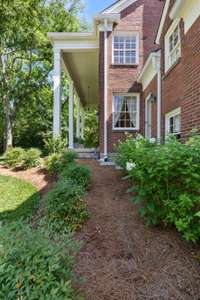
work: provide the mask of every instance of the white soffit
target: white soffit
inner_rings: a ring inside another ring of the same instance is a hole
[[[117,14],[119,13],[135,2],[139,0],[121,0],[114,3],[114,4],[110,6],[106,9],[101,12],[100,14],[111,14],[115,13]]]

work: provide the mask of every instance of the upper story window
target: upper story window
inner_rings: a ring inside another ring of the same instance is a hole
[[[113,100],[113,129],[118,130],[138,130],[139,128],[139,94],[126,94],[122,95],[114,95]]]
[[[179,23],[176,21],[170,28],[165,37],[165,71],[166,71],[172,66],[176,63],[181,56],[181,49],[180,32]]]
[[[178,139],[180,138],[181,130],[181,109],[179,108],[167,114],[166,115],[166,136],[170,134],[176,135]]]
[[[112,62],[113,64],[128,65],[134,65],[139,63],[139,43],[138,34],[134,33],[125,33],[115,32],[113,36],[113,55]]]

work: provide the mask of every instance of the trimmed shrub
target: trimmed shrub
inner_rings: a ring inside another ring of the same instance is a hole
[[[45,218],[44,223],[48,225],[52,230],[57,232],[64,231],[74,231],[80,228],[81,226],[87,218],[88,214],[85,202],[83,201],[84,193],[83,188],[78,186],[73,181],[60,180],[49,193],[45,196]]]
[[[62,167],[61,160],[61,154],[54,153],[54,154],[49,155],[45,161],[44,160],[45,167],[48,173],[52,175],[54,174],[58,174]]]
[[[19,147],[11,147],[6,153],[4,162],[5,162],[6,165],[10,167],[17,167],[22,165],[25,155],[25,150]]]
[[[48,138],[44,140],[44,145],[45,153],[46,155],[50,155],[55,153],[59,154],[57,153],[63,153],[65,149],[66,145],[66,139],[60,138],[54,138],[50,137],[52,138]]]
[[[25,153],[25,155],[23,159],[23,167],[26,169],[32,168],[38,166],[40,164],[40,160],[41,152],[39,149],[35,148],[32,148],[28,149]]]
[[[179,142],[174,138],[169,138],[164,145],[149,145],[149,142],[141,140],[138,145],[137,140],[128,140],[119,145],[119,151],[118,162],[125,168],[128,173],[127,177],[133,181],[134,187],[129,191],[134,191],[138,194],[133,199],[134,203],[142,203],[140,210],[141,217],[146,217],[149,225],[156,225],[161,223],[174,225],[182,234],[186,240],[194,242],[200,240],[200,219],[199,215],[200,207],[200,139],[193,137],[186,145]]]
[[[63,170],[61,174],[60,174],[62,179],[71,180],[78,185],[79,185],[85,188],[88,186],[91,180],[91,170],[87,166],[72,164],[70,164],[67,168]]]
[[[59,153],[55,153],[49,156],[45,161],[45,166],[49,174],[57,174],[61,173],[64,169],[68,168],[68,167],[77,157],[77,153],[74,151],[67,151],[69,152]]]
[[[76,294],[72,287],[72,281],[74,278],[73,270],[74,262],[74,257],[72,256],[78,249],[78,245],[67,236],[54,237],[52,241],[49,237],[49,233],[38,230],[32,230],[30,226],[20,221],[5,225],[0,228],[0,287],[0,299],[12,300],[17,299],[31,300],[40,299],[47,299],[52,300],[56,299],[60,300],[64,299],[73,300],[82,300]]]

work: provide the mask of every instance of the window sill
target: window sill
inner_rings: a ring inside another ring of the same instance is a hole
[[[162,78],[163,80],[170,74],[173,69],[175,69],[175,68],[181,61],[181,57],[179,57],[175,63],[166,71]]]
[[[112,130],[115,132],[123,132],[130,131],[135,132],[141,130],[138,128],[113,128]]]
[[[138,64],[113,64],[115,63],[111,64],[111,68],[136,68],[140,65]]]

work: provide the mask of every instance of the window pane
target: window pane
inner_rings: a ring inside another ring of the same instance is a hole
[[[114,36],[113,55],[113,59],[114,63],[125,64],[135,64],[136,62],[136,40],[137,40],[135,36],[131,37],[132,36],[116,36],[115,38]],[[119,50],[120,51],[119,53],[115,52]]]
[[[131,96],[125,96],[117,95],[115,96],[114,97],[114,106],[113,104],[114,112],[113,111],[114,116],[113,119],[115,128],[134,128],[136,127],[137,113],[137,97]]]

